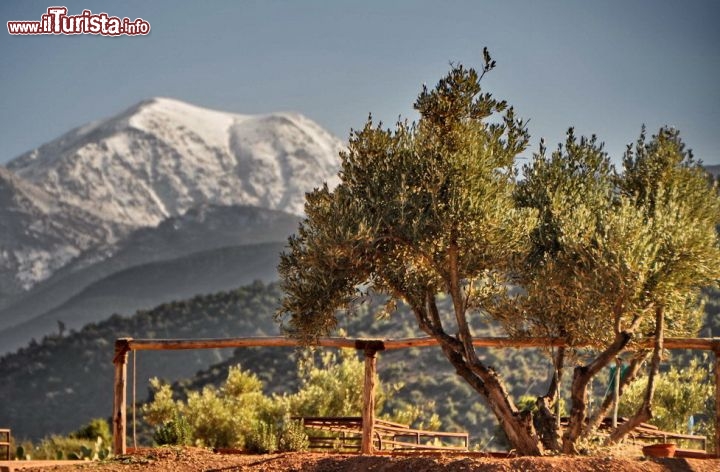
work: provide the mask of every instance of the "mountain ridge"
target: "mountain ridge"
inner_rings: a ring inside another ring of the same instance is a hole
[[[243,115],[208,109],[167,98],[151,98],[138,103],[115,115],[80,126],[37,148],[19,156],[0,168],[0,211],[6,210],[0,221],[0,295],[0,310],[17,301],[32,287],[78,259],[90,264],[111,256],[115,247],[135,229],[156,226],[166,220],[209,205],[247,205],[299,215],[303,213],[305,193],[328,182],[331,187],[338,181],[339,153],[345,145],[316,123],[300,114],[286,112],[257,115]],[[45,227],[47,233],[33,239],[33,227]],[[88,262],[89,252],[96,258]]]
[[[166,98],[154,98],[143,101],[112,117],[82,126],[10,161],[6,167],[21,177],[37,185],[54,197],[84,208],[107,219],[132,226],[153,226],[169,216],[177,216],[200,203],[231,204],[249,204],[296,214],[303,214],[304,194],[326,181],[336,184],[339,167],[338,155],[345,145],[314,122],[297,113],[274,113],[262,115],[241,115],[211,110]]]
[[[112,242],[127,230],[124,226],[105,222],[90,213],[54,198],[41,188],[0,167],[0,309],[8,297],[26,290],[78,256],[84,251],[104,241]]]
[[[144,279],[141,268],[166,268],[165,272],[160,271],[157,280],[151,281],[156,292],[152,298],[152,303],[169,301],[179,296],[184,298],[195,294],[186,283],[181,293],[173,292],[167,282],[180,282],[183,276],[173,268],[173,261],[189,260],[215,250],[248,247],[260,244],[275,244],[272,254],[260,251],[254,256],[267,262],[268,267],[261,267],[256,264],[245,268],[246,275],[242,280],[244,284],[259,279],[267,282],[276,279],[277,259],[289,235],[295,232],[300,217],[277,211],[245,206],[224,206],[210,205],[192,209],[182,216],[167,219],[156,227],[137,229],[121,242],[108,248],[102,245],[86,252],[0,310],[0,353],[18,347],[33,337],[38,338],[55,330],[55,320],[59,319],[71,326],[77,326],[71,322],[76,316],[62,309],[72,298],[81,297],[83,291],[120,273],[130,271],[135,274],[137,282],[126,278],[117,288],[118,295],[108,307],[97,306],[92,317],[83,321],[97,321],[112,314],[114,308],[123,312],[133,312],[148,305],[139,304],[140,300],[126,295]],[[232,263],[242,263],[235,256],[227,259],[220,258],[197,262],[207,271],[219,272],[224,275],[216,278],[217,283],[226,288],[231,288],[227,283],[237,278],[242,266],[234,267]],[[206,282],[211,278],[205,273],[198,273],[197,282],[205,291],[217,291]],[[41,331],[37,322],[34,329],[19,329],[18,325],[26,326],[39,318],[51,316],[44,324],[46,331]],[[80,308],[88,304],[81,302],[75,305],[78,315],[86,310]],[[53,318],[51,313],[66,312]],[[103,255],[104,251],[111,252],[110,256]],[[16,340],[8,333],[16,333]]]
[[[43,314],[27,321],[0,331],[0,355],[27,345],[33,339],[39,339],[56,331],[59,322],[66,329],[81,329],[84,325],[101,322],[116,314],[129,315],[139,310],[148,310],[165,303],[186,299],[198,294],[230,290],[256,281],[271,282],[277,280],[276,268],[284,243],[276,242],[261,243],[228,247],[196,252],[180,258],[147,263],[116,272],[91,284],[62,304]]]

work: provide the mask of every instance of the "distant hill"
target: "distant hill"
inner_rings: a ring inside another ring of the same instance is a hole
[[[198,293],[211,292],[234,287],[259,279],[272,282],[276,277],[277,254],[281,248],[262,248],[254,262],[238,259],[241,253],[237,250],[232,251],[231,260],[215,257],[203,262],[203,270],[195,274],[198,285],[197,290],[186,283],[178,290],[173,289],[171,282],[183,274],[175,272],[179,263],[155,264],[160,262],[184,259],[186,266],[209,251],[265,242],[285,242],[297,227],[300,217],[277,211],[245,206],[219,206],[211,205],[195,208],[180,217],[169,218],[156,227],[138,229],[117,245],[110,247],[102,245],[86,251],[57,271],[48,279],[38,284],[23,295],[15,297],[12,303],[0,310],[0,337],[11,327],[29,323],[41,317],[50,322],[42,325],[36,323],[33,332],[14,331],[23,335],[9,344],[0,343],[0,354],[25,344],[32,337],[39,338],[56,330],[56,320],[61,320],[69,326],[80,327],[85,323],[106,318],[115,312],[132,313],[138,309],[151,307],[160,303],[189,297]],[[102,285],[103,281],[120,272],[126,272],[119,289],[126,292],[142,282],[152,296],[138,299],[118,293],[107,306],[91,305],[92,313],[82,314],[51,314],[65,308],[76,308],[93,296],[92,285]],[[154,271],[155,279],[142,276],[140,266]],[[209,280],[220,281],[217,287],[208,285]],[[163,268],[169,271],[165,276],[158,274]],[[268,263],[265,267],[258,264],[261,260]],[[226,271],[226,278],[219,274]],[[136,282],[128,275],[137,277]],[[128,271],[135,266],[138,270]],[[72,322],[76,318],[83,321]],[[209,265],[213,260],[215,267]]]
[[[48,333],[57,332],[59,320],[68,329],[80,329],[86,324],[103,320],[116,313],[131,313],[139,309],[149,309],[164,302],[188,298],[196,294],[226,290],[251,283],[255,280],[272,281],[277,279],[276,269],[284,243],[267,243],[229,247],[195,253],[181,258],[135,266],[113,274],[90,285],[61,305],[38,317],[0,332],[0,345],[3,353],[14,350],[25,345],[33,338],[39,339]]]
[[[53,335],[0,359],[0,398],[4,399],[0,414],[0,424],[10,426],[17,437],[37,438],[52,433],[68,433],[91,418],[110,416],[112,407],[113,348],[115,339],[127,336],[138,338],[195,338],[261,336],[278,335],[278,329],[271,318],[281,295],[277,285],[256,283],[239,289],[162,305],[150,311],[142,311],[129,318],[116,316],[64,336]],[[378,362],[382,381],[388,385],[404,385],[399,395],[394,395],[388,402],[388,408],[405,403],[421,405],[434,400],[446,426],[471,430],[476,437],[492,435],[494,423],[476,393],[460,379],[437,348],[380,353]],[[224,379],[229,365],[237,363],[257,373],[264,382],[268,391],[289,392],[296,388],[294,349],[254,348],[256,349],[137,352],[137,382],[138,402],[147,398],[149,377],[155,376],[199,388],[207,383],[218,383]],[[480,353],[506,376],[514,394],[539,393],[547,378],[547,366],[534,350],[484,350]],[[340,318],[340,326],[350,337],[404,337],[420,335],[411,314],[403,307],[390,319],[376,320],[374,314],[380,305],[367,304],[359,307],[357,315]],[[498,334],[485,329],[484,334]]]
[[[188,338],[273,335],[278,333],[271,316],[280,294],[276,286],[257,283],[246,287],[213,295],[199,296],[186,301],[164,304],[150,311],[142,311],[131,317],[114,316],[102,322],[89,324],[81,330],[62,337],[54,335],[0,358],[0,396],[3,400],[0,410],[0,425],[11,427],[16,438],[38,438],[50,433],[67,433],[92,417],[109,417],[112,411],[113,357],[114,342],[118,337],[161,338],[183,337]],[[233,353],[228,350],[198,350],[198,351],[139,353],[137,357],[139,396],[144,397],[147,391],[147,379],[153,375],[170,380],[189,376],[213,363],[224,360]]]

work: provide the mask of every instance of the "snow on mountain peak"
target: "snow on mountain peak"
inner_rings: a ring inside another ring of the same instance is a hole
[[[125,228],[118,228],[111,224],[106,224],[100,219],[88,213],[57,200],[38,187],[26,181],[0,166],[0,303],[5,297],[29,288],[37,282],[46,278],[54,271],[90,247],[101,242],[108,243],[113,241],[116,232],[123,232]]]
[[[153,98],[141,102],[113,117],[82,126],[10,162],[7,167],[57,199],[79,207],[106,220],[132,227],[153,226],[169,216],[181,215],[191,207],[208,203],[225,205],[244,204],[302,214],[305,193],[327,181],[332,187],[338,180],[340,141],[311,120],[297,113],[276,113],[264,115],[243,115],[211,110],[168,98]]]
[[[240,115],[235,115],[203,108],[173,99],[165,98],[153,98],[139,103],[136,112],[128,120],[129,126],[147,132],[160,132],[168,125],[180,131],[189,131],[201,137],[207,142],[219,148],[227,148],[227,137],[228,129],[235,120],[244,118]]]

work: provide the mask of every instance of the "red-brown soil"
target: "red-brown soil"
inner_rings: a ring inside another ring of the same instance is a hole
[[[618,471],[641,472],[720,472],[720,459],[652,459],[621,457],[569,457],[561,456],[549,457],[497,458],[483,457],[477,454],[438,454],[424,455],[418,454],[362,456],[345,454],[293,453],[258,455],[234,454],[217,454],[205,449],[165,447],[140,451],[104,462],[22,469],[35,472],[58,471],[116,472],[139,471],[164,472],[213,472],[256,471],[269,472],[282,471],[315,472],[368,471],[386,472],[483,471],[503,472],[526,471],[557,472],[613,472]]]

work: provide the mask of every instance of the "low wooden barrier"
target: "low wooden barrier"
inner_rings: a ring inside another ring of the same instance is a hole
[[[468,432],[447,432],[423,430],[410,428],[408,425],[375,418],[373,432],[374,449],[378,451],[387,450],[405,450],[410,449],[467,451],[469,443]],[[363,418],[359,416],[352,417],[299,417],[293,418],[302,421],[305,428],[334,433],[334,436],[310,436],[311,447],[330,449],[359,449],[363,428]],[[458,446],[432,443],[436,440],[458,440],[463,444]]]
[[[647,423],[641,423],[630,432],[627,439],[633,444],[647,444],[648,441],[658,441],[666,443],[670,440],[682,440],[692,442],[697,442],[700,447],[695,450],[705,452],[707,448],[707,437],[700,435],[684,434],[660,430],[657,426]],[[606,418],[599,424],[599,430],[608,432],[612,429],[612,422],[611,418]],[[619,417],[617,422],[620,424],[628,420],[627,418]],[[562,418],[561,425],[567,425],[567,418]]]
[[[707,437],[698,435],[674,433],[660,430],[656,426],[645,423],[642,423],[631,432],[630,435],[632,439],[647,441],[658,441],[666,443],[670,440],[680,440],[696,442],[701,446],[696,450],[705,452],[707,448]]]
[[[5,456],[4,454],[5,460],[10,460],[11,456],[11,429],[0,429],[0,451],[4,448]]]

